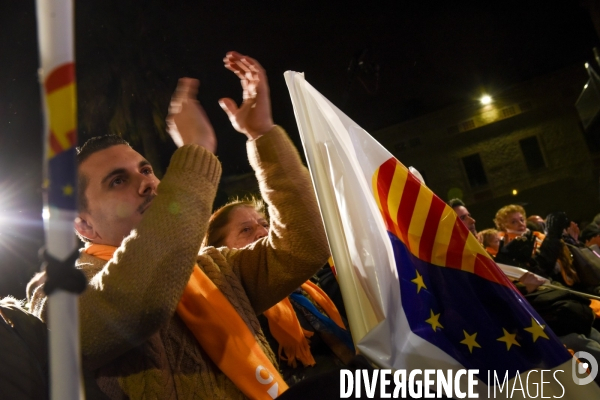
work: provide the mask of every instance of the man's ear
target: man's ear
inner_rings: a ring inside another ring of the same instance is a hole
[[[79,215],[74,222],[74,227],[77,232],[83,237],[87,238],[88,240],[93,241],[98,238],[98,234],[93,227],[84,216],[85,215]]]

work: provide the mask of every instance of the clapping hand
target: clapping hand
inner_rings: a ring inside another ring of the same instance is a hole
[[[569,226],[570,227],[566,228],[566,234],[570,236],[575,242],[577,242],[580,234],[580,230],[577,223],[571,221]]]
[[[180,147],[186,144],[197,144],[204,147],[213,153],[216,151],[216,137],[212,126],[205,112],[196,97],[199,85],[199,81],[191,78],[181,78],[171,99],[169,110],[169,114],[166,120],[167,124],[167,129],[175,144]]]
[[[237,131],[246,135],[250,141],[255,139],[272,129],[273,125],[269,89],[266,73],[260,64],[255,60],[247,56],[244,56],[236,52],[228,52],[224,60],[225,67],[235,73],[240,80],[243,90],[243,101],[239,108],[233,99],[229,98],[224,98],[220,99],[219,103],[228,116],[233,126]]]

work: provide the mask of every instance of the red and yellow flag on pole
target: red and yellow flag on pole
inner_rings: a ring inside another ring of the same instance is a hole
[[[564,398],[600,398],[600,388],[589,379],[581,381],[571,376],[572,357],[547,325],[518,292],[448,205],[431,191],[422,181],[365,131],[324,97],[297,72],[285,72],[286,79],[333,256],[354,342],[361,353],[382,368],[416,371],[431,370],[476,371],[478,397],[499,391],[499,398],[526,398],[543,384],[546,395]],[[552,382],[543,381],[540,377],[528,379],[530,373],[541,370],[551,372],[555,378]],[[514,389],[510,394],[498,380],[497,376],[506,377],[506,383]],[[454,381],[466,392],[466,384]]]
[[[50,333],[50,393],[53,400],[63,399],[74,400],[83,398],[79,341],[79,324],[77,304],[77,295],[61,288],[59,274],[52,275],[56,267],[75,268],[71,261],[76,255],[78,241],[73,229],[73,222],[77,214],[75,149],[77,142],[76,128],[77,124],[75,65],[74,58],[74,35],[73,0],[36,0],[40,68],[40,81],[45,114],[44,145],[44,224],[46,236],[47,279],[46,290],[51,282],[56,289],[49,295],[47,320]]]

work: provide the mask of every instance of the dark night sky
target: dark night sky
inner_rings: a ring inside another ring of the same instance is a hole
[[[232,129],[216,100],[229,95],[239,100],[241,93],[237,78],[222,67],[222,58],[228,50],[236,50],[258,59],[268,71],[272,92],[274,120],[288,129],[295,142],[299,143],[292,107],[282,74],[289,69],[305,72],[308,81],[369,132],[457,102],[472,101],[484,91],[498,93],[514,84],[573,64],[593,61],[592,48],[599,43],[589,13],[577,1],[553,2],[534,0],[493,2],[469,1],[454,5],[449,2],[398,1],[342,2],[309,0],[290,2],[261,1],[249,2],[152,1],[138,2],[105,0],[77,2],[76,43],[78,75],[111,68],[123,73],[156,78],[162,85],[147,84],[147,93],[166,111],[170,94],[178,77],[186,75],[201,78],[200,98],[217,131],[220,157],[227,175],[249,171],[245,157],[244,138]],[[25,283],[38,267],[36,250],[42,245],[41,222],[41,116],[37,75],[38,67],[34,0],[0,1],[0,295],[11,293],[23,298]],[[352,59],[365,51],[365,66],[379,66],[379,79],[367,71],[360,71],[351,79],[348,69]],[[81,109],[102,104],[112,88],[102,88],[79,98]],[[168,144],[164,146],[166,154],[174,148]]]

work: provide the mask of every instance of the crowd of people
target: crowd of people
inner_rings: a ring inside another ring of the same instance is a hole
[[[367,360],[356,355],[334,272],[329,261],[329,249],[310,177],[297,151],[283,129],[273,123],[266,72],[256,60],[232,51],[224,58],[224,65],[240,79],[244,101],[239,106],[229,97],[219,101],[235,129],[246,136],[248,157],[259,184],[262,199],[235,200],[212,213],[213,204],[221,173],[221,163],[215,155],[217,143],[210,121],[196,98],[199,81],[182,77],[171,100],[166,126],[177,147],[163,180],[157,179],[149,162],[120,137],[109,135],[90,139],[77,151],[79,213],[73,227],[84,244],[76,264],[89,282],[79,301],[82,357],[87,398],[141,398],[173,399],[184,398],[326,398],[338,396],[340,368],[373,369]],[[550,282],[591,294],[600,294],[600,275],[581,262],[600,256],[600,220],[581,230],[560,211],[544,218],[527,218],[522,206],[508,205],[497,212],[494,229],[477,232],[474,218],[461,200],[453,199],[449,203],[460,219],[497,262],[522,267],[528,271],[515,284],[571,350],[585,350],[600,355],[600,334],[594,327],[600,306],[583,296],[543,286]],[[16,355],[26,354],[34,376],[19,372],[20,380],[4,380],[13,398],[46,398],[48,394],[46,328],[48,297],[44,291],[45,271],[30,280],[25,314],[18,302],[5,300],[0,305],[0,316],[15,334],[2,343]],[[2,377],[16,373],[8,363],[0,363]]]
[[[513,282],[517,288],[568,348],[573,352],[584,351],[591,353],[597,360],[600,356],[600,319],[600,302],[598,297],[600,290],[600,214],[582,229],[562,211],[553,212],[543,218],[535,214],[527,217],[525,209],[520,205],[513,204],[504,206],[498,210],[493,221],[496,228],[488,228],[478,232],[475,225],[476,221],[460,199],[452,199],[448,203],[479,241],[496,263],[519,267],[527,271]]]

